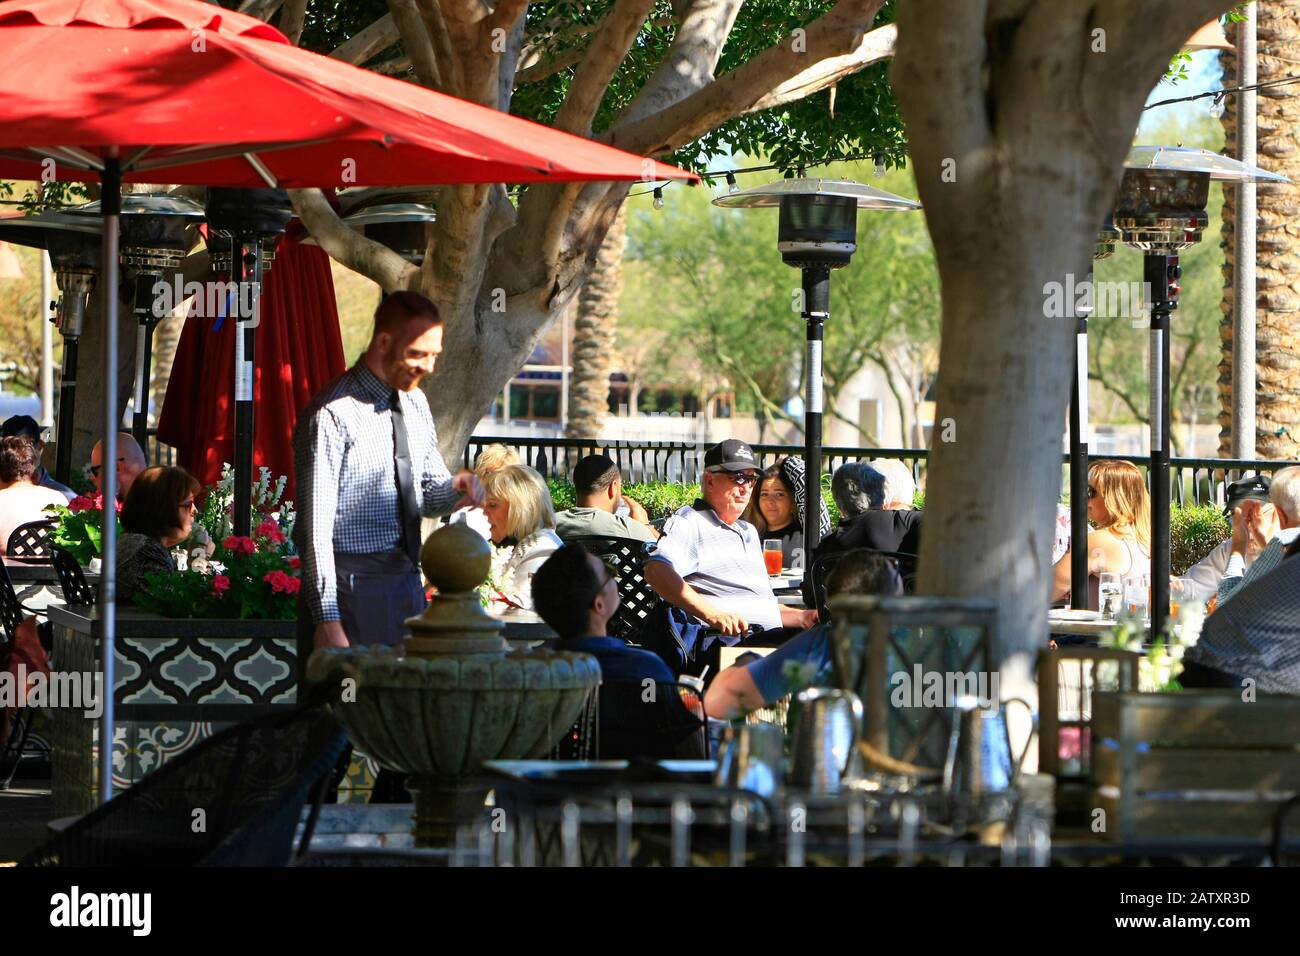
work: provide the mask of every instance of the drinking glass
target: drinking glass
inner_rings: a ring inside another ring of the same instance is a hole
[[[1121,605],[1122,597],[1122,589],[1118,573],[1104,572],[1099,575],[1099,609],[1101,618],[1110,621],[1115,620]]]
[[[1147,620],[1149,613],[1150,592],[1148,578],[1144,575],[1137,575],[1124,579],[1124,602],[1129,613],[1140,620]]]
[[[780,539],[764,539],[763,544],[763,555],[768,575],[778,575],[782,572],[783,560],[783,551]]]

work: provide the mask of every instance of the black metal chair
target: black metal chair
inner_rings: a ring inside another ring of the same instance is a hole
[[[608,625],[610,635],[634,642],[638,640],[644,623],[661,599],[645,580],[643,573],[648,550],[654,543],[631,538],[611,536],[584,536],[571,537],[568,543],[578,543],[607,564],[617,581],[620,597],[620,608]]]
[[[66,605],[95,605],[97,601],[97,590],[89,585],[80,565],[72,554],[57,547],[52,547],[51,552],[52,561],[63,595]]]
[[[655,681],[653,687],[641,681],[605,681],[599,687],[594,720],[579,720],[554,753],[558,759],[650,759],[702,759],[708,756],[707,725],[699,692],[690,685]],[[593,732],[597,735],[594,742],[588,737]]]
[[[307,705],[250,721],[222,731],[165,764],[125,792],[85,816],[27,856],[21,865],[51,867],[100,865],[123,866],[282,866],[292,862],[294,836],[306,805],[312,805],[297,852],[301,854],[310,843],[324,790],[347,743],[346,733],[316,695]]]
[[[50,520],[44,519],[21,524],[10,534],[6,547],[6,553],[10,558],[27,560],[38,559],[49,559],[52,546],[51,540],[55,524]]]
[[[23,760],[43,756],[44,747],[33,753],[27,752],[35,709],[25,706],[16,706],[11,717],[0,713],[0,790],[7,790]],[[8,659],[8,652],[17,638],[18,628],[25,616],[36,612],[23,606],[18,598],[4,561],[0,558],[0,660]]]
[[[811,595],[819,614],[819,619],[823,621],[829,620],[829,610],[827,606],[827,582],[833,569],[849,554],[876,554],[888,558],[900,571],[906,593],[910,593],[914,590],[915,574],[910,575],[903,573],[902,568],[915,563],[916,555],[906,553],[862,548],[826,553],[816,557],[809,572],[809,579],[811,583]]]

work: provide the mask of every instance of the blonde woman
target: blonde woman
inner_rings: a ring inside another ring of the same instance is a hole
[[[515,450],[501,443],[494,443],[482,449],[475,460],[473,470],[477,478],[485,484],[489,475],[507,466],[521,464],[521,458]],[[487,540],[491,540],[490,528],[482,508],[477,506],[468,506],[455,511],[448,519],[449,523],[463,522],[483,536]]]
[[[1121,580],[1138,575],[1150,576],[1150,544],[1151,510],[1149,494],[1141,471],[1132,463],[1115,460],[1096,461],[1090,468],[1088,476],[1088,518],[1094,529],[1088,534],[1089,609],[1099,609],[1098,587],[1099,575],[1106,572],[1118,574]],[[1054,568],[1053,601],[1070,596],[1071,549],[1067,549]]]
[[[494,552],[493,569],[504,602],[532,611],[532,577],[550,555],[563,543],[554,530],[556,522],[551,499],[546,483],[538,472],[524,465],[512,464],[491,473],[484,479],[485,493],[484,512],[488,520]]]

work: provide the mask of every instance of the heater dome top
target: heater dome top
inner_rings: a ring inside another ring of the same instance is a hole
[[[780,180],[761,186],[719,196],[713,200],[713,204],[724,207],[750,208],[779,207],[785,197],[823,197],[853,200],[858,208],[879,211],[911,211],[921,208],[920,203],[856,181],[847,180],[802,178]]]
[[[1208,150],[1188,147],[1150,146],[1138,146],[1131,149],[1124,163],[1125,169],[1146,169],[1159,171],[1208,173],[1212,180],[1239,182],[1256,182],[1260,181],[1287,182],[1292,181],[1286,177]]]

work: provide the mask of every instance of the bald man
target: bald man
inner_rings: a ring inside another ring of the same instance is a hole
[[[124,500],[136,476],[148,467],[147,458],[132,435],[124,431],[117,434],[116,495],[119,500]],[[91,454],[91,473],[97,491],[102,492],[101,476],[102,462],[102,442],[96,442]]]

